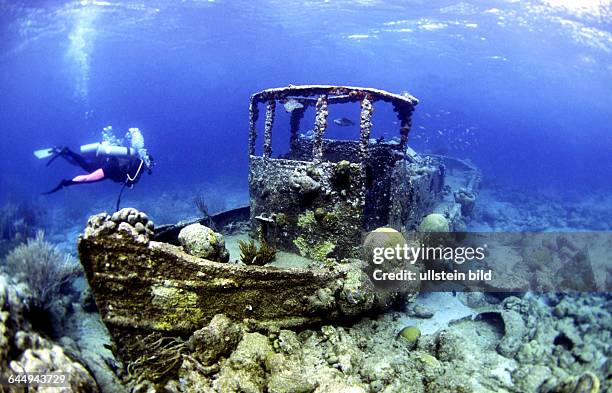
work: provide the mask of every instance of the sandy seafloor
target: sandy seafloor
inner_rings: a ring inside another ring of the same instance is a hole
[[[530,392],[553,375],[558,381],[591,372],[599,378],[602,388],[612,389],[609,379],[612,369],[610,362],[612,307],[609,294],[586,294],[563,299],[551,294],[531,294],[503,300],[481,294],[423,293],[404,311],[393,311],[374,319],[366,318],[354,326],[339,327],[335,331],[347,345],[355,345],[362,371],[344,370],[341,362],[328,364],[346,373],[346,381],[354,381],[357,375],[368,392],[422,391],[417,385],[402,391],[398,386],[413,383],[414,375],[422,375],[422,381],[429,383],[429,391],[461,391],[462,383],[475,391],[490,392],[501,391]],[[604,193],[561,198],[552,192],[539,194],[485,183],[479,192],[474,218],[468,225],[469,231],[612,231],[612,195]],[[205,183],[170,190],[135,200],[128,191],[123,198],[122,207],[135,207],[145,212],[158,224],[171,223],[200,216],[193,199],[199,195],[207,202],[211,213],[248,204],[248,191],[226,184]],[[97,313],[86,312],[77,306],[63,321],[64,337],[57,340],[62,346],[77,349],[85,359],[93,364],[115,364],[108,346],[110,338]],[[533,333],[533,353],[547,352],[539,357],[531,353],[523,353],[518,359],[502,356],[497,349],[508,327],[500,326],[499,319],[478,318],[479,310],[499,307],[525,314],[526,328],[568,338],[571,343],[546,351],[538,341],[546,339]],[[43,223],[47,239],[65,251],[76,256],[76,241],[89,215],[112,209],[115,203],[115,195],[110,193],[80,210],[67,210],[59,204],[46,208]],[[401,328],[408,325],[417,326],[423,335],[417,350],[404,348],[396,337]],[[109,391],[121,389],[109,369],[101,365],[96,374],[99,383]],[[297,266],[305,263],[303,258],[280,252],[278,265]],[[247,235],[233,235],[226,238],[232,261],[237,259],[239,253],[236,242]],[[408,363],[427,364],[425,368],[415,366],[416,374],[398,372]],[[459,345],[455,348],[442,350],[441,340],[449,336]],[[367,363],[380,363],[380,378],[371,375]],[[325,375],[314,362],[304,375]],[[437,345],[440,352],[436,359],[422,358]],[[328,346],[322,345],[319,356],[333,359]],[[84,288],[85,282],[81,277],[74,285],[77,290]],[[66,198],[78,198],[78,188],[74,188]],[[421,318],[424,309],[434,317]],[[368,344],[357,344],[365,335]],[[305,344],[302,351],[314,350]],[[447,385],[440,384],[440,379],[447,380]],[[438,377],[424,377],[433,373]],[[338,351],[346,354],[347,348]]]

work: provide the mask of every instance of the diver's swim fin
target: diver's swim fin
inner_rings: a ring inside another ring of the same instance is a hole
[[[49,160],[46,164],[46,166],[48,166],[56,159],[64,154],[69,150],[66,147],[62,148],[54,147],[47,150],[51,150],[51,157]]]
[[[48,195],[56,192],[65,187],[78,183],[71,180],[64,179],[54,188],[46,192],[42,193],[42,195]]]
[[[47,149],[43,149],[37,150],[33,152],[35,156],[39,159],[44,159],[50,157],[57,152],[55,148],[45,148]]]

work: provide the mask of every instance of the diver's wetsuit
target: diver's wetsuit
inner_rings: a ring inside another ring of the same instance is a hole
[[[134,185],[139,179],[145,166],[140,158],[136,156],[126,158],[108,157],[97,157],[93,160],[89,160],[67,148],[62,148],[48,161],[47,166],[51,164],[57,157],[61,156],[71,164],[80,167],[89,173],[86,175],[81,175],[77,176],[72,179],[63,179],[55,188],[43,194],[51,194],[65,187],[77,184],[98,182],[107,179],[130,186]]]

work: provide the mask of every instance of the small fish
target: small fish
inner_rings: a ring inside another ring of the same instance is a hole
[[[284,108],[287,113],[290,113],[297,109],[301,109],[305,106],[298,101],[294,99],[288,99],[284,104]]]
[[[339,126],[354,126],[355,124],[353,121],[345,117],[341,117],[333,120],[334,124],[338,125]]]
[[[434,154],[441,155],[447,155],[449,151],[449,147],[445,144],[442,143],[438,143],[432,150],[431,148],[431,152]]]

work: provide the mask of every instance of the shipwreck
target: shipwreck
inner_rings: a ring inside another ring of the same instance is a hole
[[[403,233],[415,231],[425,216],[433,212],[445,216],[450,230],[461,229],[470,213],[479,178],[478,170],[468,163],[450,158],[419,155],[408,147],[411,116],[419,100],[409,94],[395,94],[371,88],[309,85],[268,89],[251,95],[249,108],[250,122],[248,147],[250,204],[204,218],[155,228],[146,215],[133,209],[124,209],[111,215],[104,213],[91,217],[79,240],[78,251],[100,313],[113,338],[117,357],[128,362],[147,354],[146,337],[187,337],[221,313],[254,329],[289,327],[351,319],[367,313],[385,310],[399,301],[418,293],[418,282],[391,289],[376,288],[361,257],[364,234],[385,226]],[[228,230],[240,222],[244,223],[251,237],[288,255],[300,255],[307,263],[297,266],[288,266],[281,263],[256,266],[237,262],[238,255],[231,255],[228,263],[190,255],[179,240],[181,231],[194,223],[211,226],[229,242],[233,233]],[[330,105],[359,105],[360,115],[354,140],[338,140],[326,138]],[[376,105],[391,105],[397,116],[399,130],[396,138],[385,140],[371,139],[373,110]],[[290,113],[289,152],[273,157],[272,136],[275,129],[275,115],[280,109]],[[314,109],[314,123],[304,121],[308,108]],[[262,138],[261,153],[256,155],[257,138]],[[257,128],[261,118],[264,128]]]

